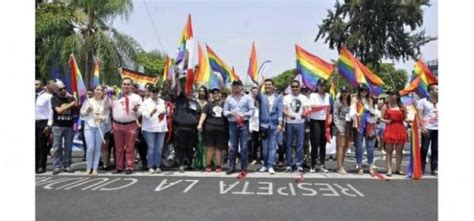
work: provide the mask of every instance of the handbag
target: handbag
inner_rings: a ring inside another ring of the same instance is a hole
[[[366,139],[375,139],[376,137],[376,124],[374,123],[367,123],[366,127],[365,128],[365,135]]]

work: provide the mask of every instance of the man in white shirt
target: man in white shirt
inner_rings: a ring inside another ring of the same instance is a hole
[[[430,97],[419,100],[417,106],[421,127],[422,140],[421,145],[421,154],[422,170],[424,174],[425,169],[426,159],[428,150],[431,143],[431,155],[430,159],[431,167],[431,174],[437,177],[438,173],[438,110],[437,106],[438,98],[438,84],[431,84],[428,86],[428,90]]]
[[[327,140],[325,135],[326,129],[326,119],[328,112],[330,113],[330,95],[325,92],[326,88],[326,80],[322,79],[318,79],[317,88],[317,92],[310,95],[309,102],[311,107],[327,107],[319,111],[313,113],[309,115],[310,120],[310,124],[311,154],[311,165],[310,172],[315,172],[318,153],[319,151],[319,158],[320,168],[321,172],[328,173],[328,171],[325,167],[326,147]],[[329,113],[328,125],[330,125],[332,118]]]
[[[142,103],[142,98],[138,95],[132,92],[133,83],[132,79],[126,77],[121,80],[122,92],[122,96],[118,99],[114,100],[112,105],[113,125],[114,137],[116,152],[115,150],[116,173],[120,173],[125,169],[126,174],[133,174],[135,154],[135,142],[137,135],[137,126],[136,121],[139,115],[138,110]],[[126,165],[124,165],[124,154],[125,156]]]
[[[47,142],[51,131],[52,121],[52,111],[51,101],[52,95],[54,88],[54,81],[49,79],[45,90],[38,91],[38,85],[41,90],[43,85],[41,81],[36,81],[34,86],[37,86],[35,105],[35,138],[36,136],[35,145],[35,167],[36,173],[40,174],[46,171],[47,156],[48,152]]]
[[[301,87],[299,81],[293,80],[291,83],[291,89],[292,93],[285,96],[283,100],[283,111],[285,118],[286,124],[285,128],[286,146],[286,161],[287,163],[286,172],[291,172],[295,166],[299,172],[303,172],[303,168],[304,154],[303,147],[305,124],[304,126],[305,120],[303,116],[304,111],[308,109],[308,102],[307,97],[299,93]],[[292,156],[291,151],[293,143],[295,137],[296,149],[296,160],[294,163]]]

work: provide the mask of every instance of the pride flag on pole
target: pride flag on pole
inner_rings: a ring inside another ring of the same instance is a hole
[[[223,60],[207,45],[206,46],[207,52],[209,59],[209,61],[212,71],[218,72],[221,74],[225,84],[228,83],[232,82],[239,79],[237,75],[234,74],[227,64],[225,64]]]
[[[146,75],[143,73],[139,73],[141,72],[134,71],[124,68],[119,68],[119,72],[120,72],[122,78],[127,77],[132,79],[135,84],[136,82],[139,86],[139,88],[143,90],[147,84],[150,84],[155,85],[158,83],[159,79],[159,77],[157,76],[152,76]]]
[[[303,82],[306,86],[312,90],[316,90],[317,81],[321,78],[327,80],[332,74],[334,69],[332,64],[325,61],[317,56],[313,55],[297,45],[295,45],[296,53],[296,64],[297,72],[302,75]]]
[[[70,57],[69,62],[71,74],[71,85],[72,93],[74,97],[79,104],[81,104],[84,99],[86,98],[87,90],[86,88],[75,58],[73,54],[71,54]]]
[[[253,82],[257,84],[258,79],[257,66],[258,65],[257,60],[256,53],[255,42],[253,42],[250,57],[248,70],[248,74]]]
[[[93,76],[91,83],[91,88],[95,88],[96,87],[100,84],[100,80],[99,71],[100,71],[98,59],[96,58],[94,58]]]

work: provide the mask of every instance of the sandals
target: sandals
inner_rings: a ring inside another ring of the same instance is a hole
[[[403,171],[397,170],[395,173],[395,174],[400,175],[406,175]]]
[[[205,168],[205,172],[211,172],[212,170],[210,166],[208,166]]]
[[[222,168],[219,166],[217,166],[215,170],[215,172],[222,172]]]

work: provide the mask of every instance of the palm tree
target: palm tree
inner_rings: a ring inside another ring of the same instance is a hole
[[[62,64],[63,68],[67,68],[67,61],[71,53],[75,54],[87,84],[88,86],[91,78],[90,74],[94,56],[99,59],[101,66],[101,72],[102,82],[112,83],[116,83],[120,78],[117,72],[117,68],[123,66],[129,67],[135,61],[137,54],[142,51],[140,45],[131,37],[121,33],[110,25],[114,18],[119,16],[123,19],[127,19],[133,8],[132,0],[70,0],[64,2],[44,3],[40,3],[36,13],[36,18],[37,68],[43,76],[48,72],[48,68],[57,63]]]

